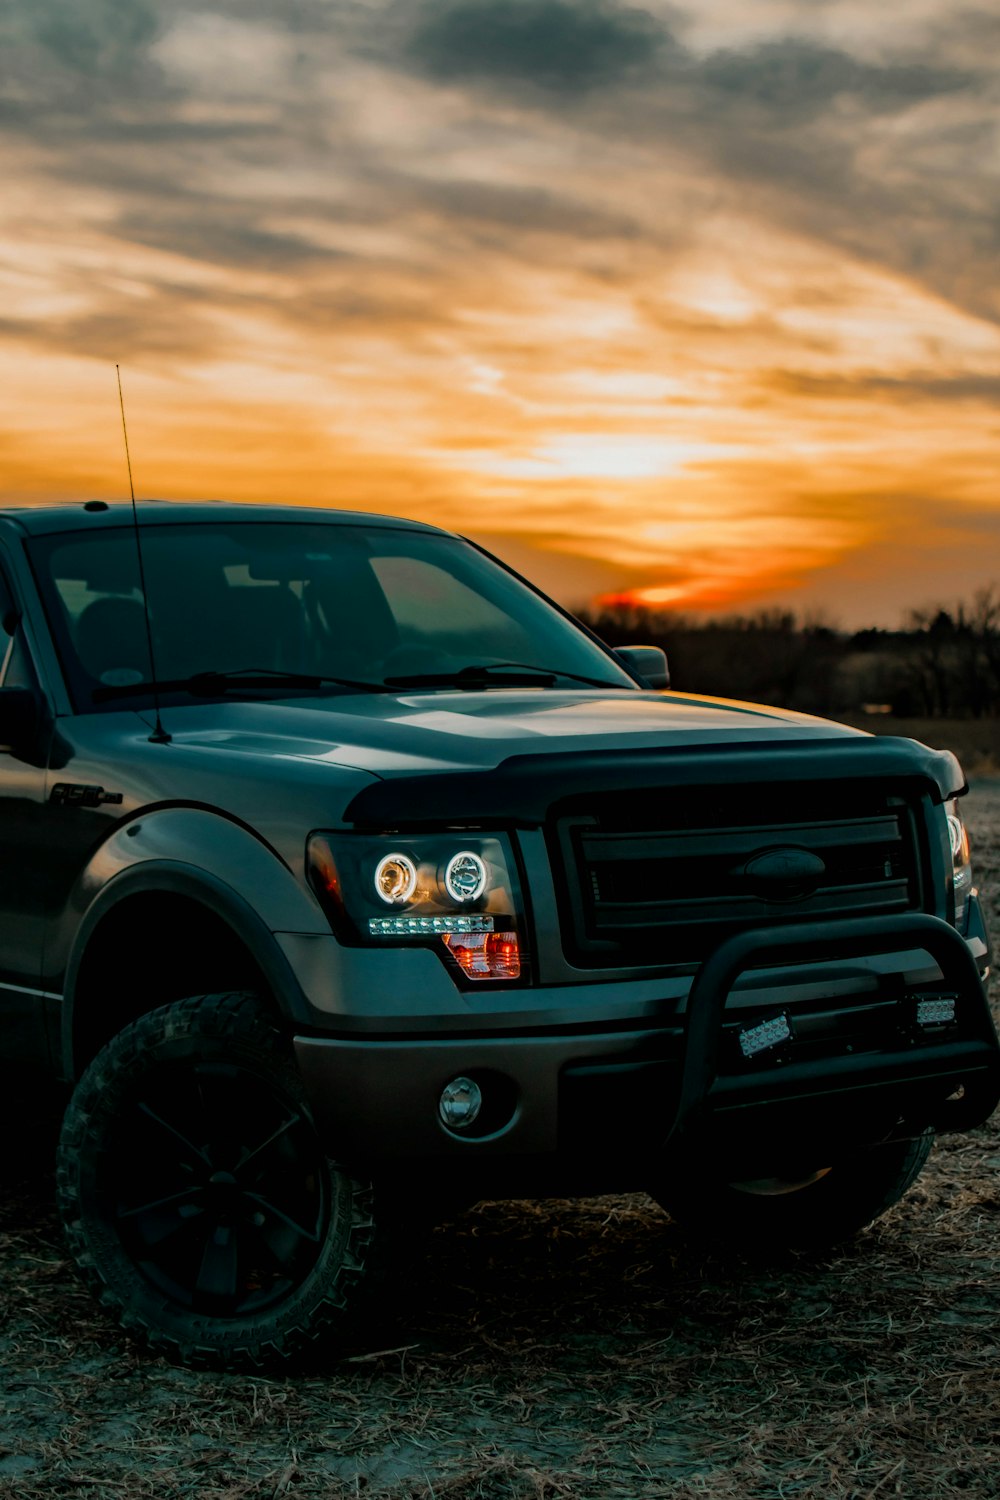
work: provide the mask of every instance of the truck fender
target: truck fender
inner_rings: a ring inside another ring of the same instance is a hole
[[[97,928],[114,908],[135,895],[158,892],[191,898],[225,922],[246,948],[265,977],[280,1012],[293,1024],[306,1022],[312,1011],[297,977],[275,935],[278,931],[330,937],[330,929],[316,902],[277,853],[240,823],[200,809],[173,808],[142,816],[118,829],[95,853],[76,884],[67,910],[74,915],[72,938],[66,943],[61,1030],[61,1047],[64,1076],[73,1077],[76,1071],[73,1055],[74,1013],[78,977],[90,941]]]
[[[330,932],[317,900],[299,880],[279,852],[241,822],[210,809],[186,806],[170,806],[143,813],[118,827],[95,851],[78,879],[69,904],[71,909],[86,910],[101,889],[111,880],[130,868],[154,860],[176,862],[203,872],[238,891],[251,892],[250,902],[270,931]],[[304,836],[300,853],[304,859]]]

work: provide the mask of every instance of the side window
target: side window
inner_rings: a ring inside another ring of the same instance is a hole
[[[14,640],[16,628],[16,617],[12,598],[5,578],[0,571],[0,685],[11,685],[7,681],[9,671],[14,652]]]
[[[32,685],[22,633],[18,629],[19,618],[15,602],[3,572],[0,570],[0,687],[23,687]]]
[[[132,535],[109,537],[96,546],[91,538],[58,540],[48,560],[60,612],[59,633],[67,634],[70,648],[92,681],[115,683],[139,682],[149,675],[144,609],[138,583],[137,556]]]

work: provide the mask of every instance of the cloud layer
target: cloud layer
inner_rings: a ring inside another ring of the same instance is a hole
[[[141,488],[158,493],[302,499],[418,514],[534,550],[566,599],[631,587],[714,608],[777,597],[825,600],[850,618],[885,606],[864,559],[888,559],[915,600],[984,580],[983,552],[968,557],[963,542],[996,515],[997,428],[990,414],[1000,382],[996,16],[910,0],[906,22],[845,0],[748,8],[723,0],[635,7],[608,0],[185,0],[10,0],[0,15],[0,130],[7,170],[0,262],[0,351],[10,397],[1,432],[9,496],[114,492],[121,485],[108,390],[115,360],[125,368]]]

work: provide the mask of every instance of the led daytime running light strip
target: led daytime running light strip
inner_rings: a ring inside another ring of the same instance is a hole
[[[368,922],[369,933],[373,936],[432,935],[451,933],[471,934],[493,932],[495,919],[490,915],[468,916],[400,916],[387,917],[369,917]]]

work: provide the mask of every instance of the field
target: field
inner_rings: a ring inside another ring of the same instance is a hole
[[[0,1384],[0,1494],[27,1500],[140,1496],[210,1500],[453,1500],[562,1497],[591,1500],[712,1497],[716,1500],[995,1497],[1000,1486],[1000,1126],[939,1142],[928,1168],[902,1204],[845,1251],[767,1269],[703,1256],[644,1198],[482,1205],[434,1233],[429,1253],[415,1255],[400,1296],[409,1314],[390,1310],[365,1348],[317,1355],[309,1368],[287,1378],[195,1374],[141,1354],[97,1313],[66,1261],[51,1201],[51,1121],[42,1101],[11,1099],[0,1209],[3,1380]],[[979,882],[987,892],[994,932],[1000,932],[1000,780],[983,780],[966,803]]]

